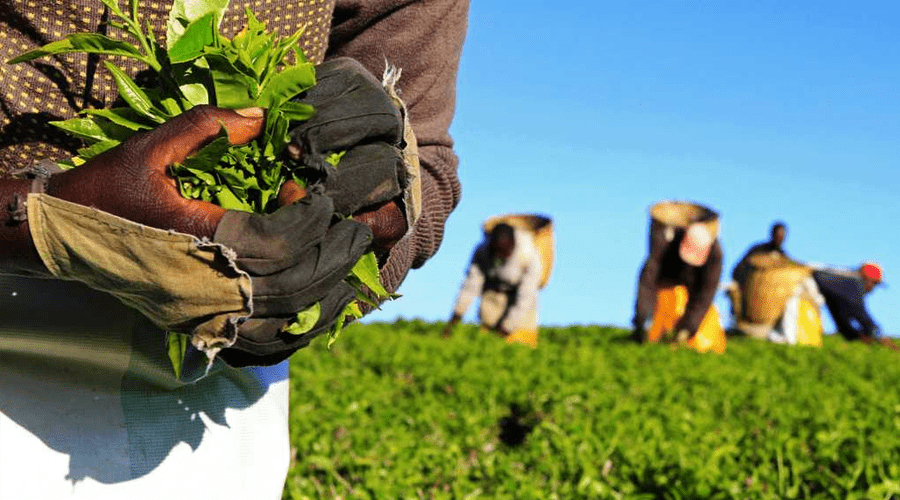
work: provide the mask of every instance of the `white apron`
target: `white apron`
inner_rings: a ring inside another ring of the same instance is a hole
[[[167,354],[164,333],[111,296],[94,291],[78,283],[0,276],[0,500],[191,498],[228,499],[280,499],[289,463],[288,412],[288,361],[272,367],[231,369],[218,360],[207,373],[205,357],[196,351],[186,360],[181,380],[175,379]]]

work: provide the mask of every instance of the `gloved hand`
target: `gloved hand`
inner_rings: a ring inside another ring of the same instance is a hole
[[[231,211],[224,215],[212,240],[237,252],[235,264],[250,275],[253,294],[253,316],[239,326],[235,344],[219,353],[230,365],[272,364],[283,360],[334,324],[343,308],[355,297],[355,290],[341,281],[371,244],[371,231],[363,224],[346,219],[330,226],[334,206],[327,196],[313,193],[269,216]],[[313,329],[301,335],[283,332],[282,328],[293,320],[296,313],[316,303],[320,303],[320,315]]]
[[[399,197],[407,185],[407,174],[400,149],[403,145],[403,117],[380,82],[358,62],[349,58],[336,58],[316,67],[317,84],[296,100],[315,107],[315,113],[309,120],[302,122],[290,132],[292,141],[288,148],[289,155],[311,171],[308,177],[319,178],[325,185],[326,193],[334,199],[336,212],[345,215],[355,214],[361,209],[384,203]],[[328,153],[345,152],[336,169],[323,160]]]
[[[341,281],[371,243],[371,231],[363,224],[348,219],[332,226],[333,206],[329,198],[315,193],[268,216],[225,210],[209,203],[182,198],[166,168],[196,151],[225,127],[233,143],[246,142],[259,133],[262,125],[262,109],[243,110],[245,117],[235,111],[200,106],[95,158],[84,165],[49,178],[45,195],[29,195],[28,215],[31,234],[42,261],[55,277],[82,281],[96,289],[113,294],[166,329],[194,334],[194,344],[210,350],[234,343],[234,327],[246,318],[267,321],[273,318],[286,318],[322,300],[321,331],[331,324],[349,297]],[[287,342],[289,350],[300,346],[295,342]],[[213,240],[209,244],[192,236]]]

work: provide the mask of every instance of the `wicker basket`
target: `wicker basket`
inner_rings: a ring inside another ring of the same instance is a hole
[[[554,242],[552,221],[548,216],[533,214],[508,214],[491,217],[483,223],[483,229],[486,235],[499,223],[505,223],[513,227],[525,230],[533,235],[536,248],[540,254],[542,267],[542,272],[539,288],[544,288],[549,280],[554,262]]]
[[[685,228],[694,223],[702,223],[714,238],[718,237],[719,225],[719,214],[708,207],[694,202],[674,200],[659,201],[651,206],[649,210],[652,222],[666,227],[679,228]]]
[[[786,302],[792,296],[798,285],[812,273],[812,269],[793,261],[776,252],[771,252],[754,255],[749,258],[750,270],[744,283],[740,283],[743,300],[743,320],[748,322],[773,326],[783,313]]]

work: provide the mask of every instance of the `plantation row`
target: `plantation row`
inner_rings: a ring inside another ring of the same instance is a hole
[[[638,346],[627,341],[625,330],[593,326],[541,329],[538,350],[507,344],[470,326],[460,327],[452,339],[440,339],[442,324],[400,320],[394,324],[353,325],[328,350],[323,340],[293,356],[291,367],[291,428],[294,459],[283,497],[292,499],[357,498],[557,499],[588,498],[900,498],[900,367],[896,353],[827,336],[821,349],[770,344],[746,339],[731,339],[725,355],[702,354],[665,345]]]

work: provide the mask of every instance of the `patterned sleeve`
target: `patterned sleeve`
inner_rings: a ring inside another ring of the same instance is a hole
[[[384,70],[386,61],[403,70],[398,86],[408,109],[412,127],[417,136],[422,174],[422,212],[407,234],[392,250],[382,270],[382,278],[389,290],[397,290],[410,268],[418,268],[437,251],[443,237],[446,219],[459,202],[460,188],[457,173],[458,159],[453,150],[453,142],[448,132],[455,109],[456,84],[459,61],[467,25],[469,2],[465,0],[434,0],[430,1],[398,0],[339,0],[335,8],[327,58],[345,56],[358,60],[374,74],[379,76]]]

